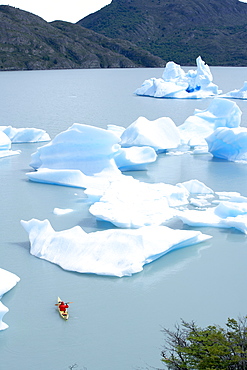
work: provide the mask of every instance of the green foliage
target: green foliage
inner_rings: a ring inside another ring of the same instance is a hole
[[[214,325],[203,328],[198,327],[194,322],[188,323],[182,320],[181,326],[175,325],[175,332],[168,329],[163,329],[166,338],[164,349],[161,354],[162,356],[162,361],[166,364],[168,369],[173,370],[187,370],[191,369],[202,370],[224,369],[235,370],[242,370],[247,369],[247,317],[236,319],[227,319],[226,328]]]

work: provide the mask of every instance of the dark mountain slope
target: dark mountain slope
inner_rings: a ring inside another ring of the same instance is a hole
[[[127,41],[119,40],[113,40],[77,25],[65,22],[57,22],[48,23],[41,18],[32,14],[13,7],[1,5],[0,8],[0,70],[41,69],[80,68],[141,67],[157,67],[164,66],[164,62],[158,57],[156,57]]]
[[[139,46],[162,58],[166,61],[173,60],[183,65],[192,65],[199,54],[210,65],[247,65],[247,4],[236,0],[113,0],[111,4],[79,21],[78,24],[110,37],[126,39],[135,43]]]

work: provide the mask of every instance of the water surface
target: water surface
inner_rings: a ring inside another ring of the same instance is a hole
[[[108,223],[96,221],[89,213],[84,192],[80,189],[34,183],[28,181],[25,174],[30,168],[31,155],[41,144],[21,144],[12,147],[22,151],[21,155],[0,159],[1,232],[0,255],[0,267],[17,274],[22,279],[15,288],[4,296],[2,301],[11,311],[4,317],[10,328],[0,333],[0,351],[1,369],[30,369],[64,370],[77,362],[78,369],[99,370],[120,370],[145,369],[149,366],[162,367],[160,359],[163,337],[161,332],[162,326],[171,327],[181,319],[194,320],[201,326],[217,323],[223,325],[228,318],[246,314],[247,298],[244,294],[247,280],[247,249],[246,236],[234,229],[197,228],[214,237],[209,241],[174,252],[145,267],[143,271],[131,277],[115,278],[68,272],[55,265],[30,255],[28,236],[20,224],[21,219],[49,219],[56,231],[79,225],[89,232],[115,227]],[[0,111],[0,124],[18,127],[32,127],[43,128],[53,137],[76,122],[106,128],[108,123],[127,127],[141,115],[153,120],[163,116],[171,117],[178,126],[197,109],[206,109],[212,99],[198,100],[182,100],[158,99],[134,96],[133,92],[146,78],[162,76],[163,69],[83,70],[1,72]],[[246,183],[247,173],[246,165],[213,159],[210,154],[197,156],[185,155],[172,157],[163,154],[146,171],[127,173],[142,181],[176,183],[196,178],[216,191],[238,191],[247,197]],[[242,87],[246,76],[247,68],[211,67],[215,82],[225,92]],[[75,302],[70,306],[70,318],[68,322],[61,320],[54,305],[59,294],[62,299]],[[247,101],[234,100],[242,111],[242,126],[247,126]],[[53,215],[54,207],[63,208],[72,208],[75,212],[62,216]],[[178,223],[177,228],[190,228]]]

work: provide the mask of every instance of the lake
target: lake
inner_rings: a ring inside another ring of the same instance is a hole
[[[28,237],[19,220],[48,219],[56,231],[79,225],[87,232],[115,228],[109,223],[95,220],[89,213],[83,189],[34,183],[27,180],[26,173],[30,171],[31,154],[44,143],[11,145],[13,150],[21,149],[20,155],[0,159],[1,232],[0,253],[0,267],[13,272],[21,278],[20,283],[3,297],[2,301],[10,310],[3,319],[10,327],[5,331],[0,332],[0,360],[2,369],[26,369],[65,370],[76,363],[79,370],[129,370],[156,367],[164,368],[160,361],[163,340],[162,327],[172,328],[182,318],[187,321],[194,320],[200,326],[215,324],[224,325],[228,317],[236,317],[246,314],[247,299],[245,295],[247,279],[247,244],[246,235],[234,229],[221,229],[206,227],[197,229],[214,237],[209,241],[173,252],[144,267],[143,271],[130,277],[118,278],[68,272],[53,264],[30,255]],[[163,69],[104,69],[99,70],[74,70],[1,72],[0,111],[0,124],[16,127],[33,127],[45,129],[52,138],[76,122],[104,128],[111,124],[127,127],[141,115],[151,120],[164,116],[171,117],[178,126],[197,109],[207,109],[212,99],[196,100],[158,99],[136,96],[132,93],[146,78],[161,77]],[[237,191],[247,197],[247,165],[215,159],[209,154],[194,156],[187,154],[179,156],[167,156],[163,154],[145,171],[127,173],[142,181],[174,184],[196,178],[216,191]],[[247,68],[227,67],[211,67],[215,82],[224,93],[242,86],[247,77]],[[58,295],[66,301],[73,301],[69,308],[70,318],[66,323],[59,317],[55,304]],[[247,101],[235,100],[242,111],[242,126],[247,127]],[[74,212],[60,216],[53,214],[54,207],[63,208],[72,208]],[[178,223],[178,228],[190,228]]]

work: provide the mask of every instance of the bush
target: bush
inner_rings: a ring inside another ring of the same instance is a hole
[[[188,323],[182,320],[182,325],[175,325],[175,332],[168,329],[163,329],[165,337],[165,344],[164,349],[161,354],[162,356],[162,361],[166,364],[168,369],[173,370],[187,370],[189,369],[204,370],[222,369],[237,370],[247,369],[247,316],[237,320],[229,318],[226,324],[226,329],[215,325],[204,328],[198,327],[194,322]]]

